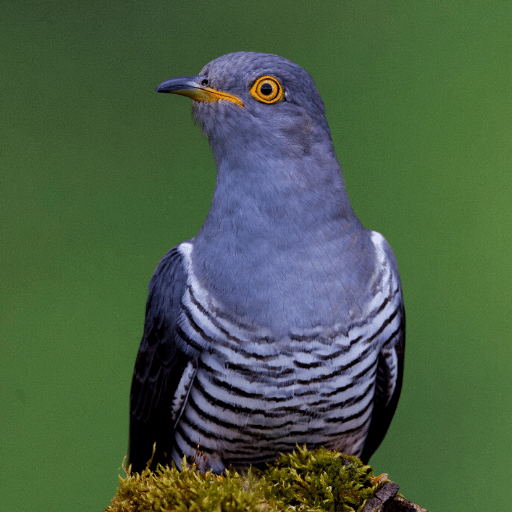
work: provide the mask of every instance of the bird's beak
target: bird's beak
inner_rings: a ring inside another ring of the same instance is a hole
[[[187,76],[172,78],[162,83],[156,88],[156,92],[176,94],[187,96],[196,101],[217,102],[221,100],[225,100],[233,102],[244,109],[244,104],[238,97],[212,88],[202,83],[208,83],[207,75],[199,75],[197,76]]]

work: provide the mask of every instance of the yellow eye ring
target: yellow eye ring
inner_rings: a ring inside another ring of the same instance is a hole
[[[256,99],[261,102],[269,104],[276,103],[284,99],[284,91],[280,83],[276,78],[269,76],[262,76],[255,81],[250,90],[250,94]]]

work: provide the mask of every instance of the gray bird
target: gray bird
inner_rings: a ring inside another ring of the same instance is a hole
[[[305,443],[309,449],[322,446],[358,456],[366,463],[384,437],[398,403],[403,374],[405,323],[401,284],[393,251],[381,234],[364,228],[351,208],[325,116],[325,108],[311,76],[299,66],[277,55],[240,52],[222,56],[207,64],[197,76],[176,77],[160,84],[155,91],[192,97],[194,118],[208,138],[217,168],[217,180],[210,211],[198,235],[172,248],[161,260],[150,282],[143,336],[135,365],[131,391],[129,460],[135,472],[144,469],[156,443],[154,462],[180,464],[184,455],[200,464],[200,468],[220,472],[230,465],[236,468],[262,464]],[[197,459],[197,445],[204,455]]]

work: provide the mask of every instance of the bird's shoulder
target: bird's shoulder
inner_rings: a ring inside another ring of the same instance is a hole
[[[377,259],[379,266],[388,267],[394,278],[398,278],[399,280],[398,265],[394,253],[389,243],[382,234],[376,231],[369,230],[369,237],[375,249]]]
[[[383,235],[375,231],[369,231],[369,236],[375,252],[374,263],[374,270],[368,288],[370,292],[372,302],[381,301],[383,296],[388,296],[387,307],[393,310],[403,308],[402,287],[396,258],[390,245]]]

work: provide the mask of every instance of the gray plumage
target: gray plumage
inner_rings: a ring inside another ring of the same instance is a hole
[[[391,248],[381,235],[363,227],[350,206],[341,171],[333,147],[322,100],[310,75],[291,61],[274,55],[240,52],[223,56],[206,65],[198,76],[172,79],[158,86],[157,91],[192,96],[194,118],[208,137],[217,167],[217,179],[211,209],[197,236],[173,248],[160,262],[150,283],[144,332],[135,367],[131,395],[129,459],[135,471],[142,471],[151,455],[153,443],[157,442],[154,462],[180,464],[184,454],[193,459],[198,443],[205,456],[199,463],[218,472],[231,464],[237,467],[264,463],[304,442],[310,448],[325,446],[368,460],[383,439],[396,408],[402,381],[405,335],[405,321],[399,273]]]

